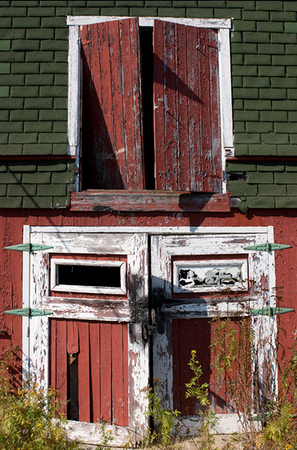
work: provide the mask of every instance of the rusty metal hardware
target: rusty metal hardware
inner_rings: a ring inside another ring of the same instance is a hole
[[[294,312],[295,310],[291,308],[270,307],[269,307],[265,307],[260,309],[255,309],[251,310],[251,314],[254,315],[264,315],[271,316],[278,315],[290,312]]]
[[[49,311],[44,310],[28,308],[23,308],[21,309],[10,310],[4,311],[4,314],[8,314],[15,315],[31,317],[36,316],[52,315],[54,313]]]
[[[34,252],[53,248],[52,246],[48,246],[39,244],[25,243],[26,244],[12,245],[14,246],[5,247],[4,249],[10,250],[21,251]]]
[[[249,246],[244,247],[244,250],[250,250],[265,251],[269,252],[270,251],[281,250],[292,247],[291,245],[287,245],[272,243],[266,242],[268,243],[262,244],[260,244]]]

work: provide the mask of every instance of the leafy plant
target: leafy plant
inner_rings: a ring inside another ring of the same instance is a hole
[[[214,431],[219,421],[219,419],[215,417],[215,413],[209,409],[208,405],[211,403],[208,400],[208,383],[200,384],[200,378],[203,374],[202,368],[197,359],[196,358],[196,350],[192,350],[190,359],[188,365],[194,374],[189,383],[185,383],[186,391],[185,398],[193,397],[197,399],[202,408],[198,412],[201,422],[201,427],[199,431],[199,439],[198,444],[194,441],[199,450],[210,450],[214,449],[215,442]]]
[[[191,353],[191,357],[188,364],[190,368],[194,373],[194,375],[188,383],[185,383],[186,391],[185,398],[195,397],[202,406],[209,404],[208,399],[208,383],[204,383],[200,386],[200,378],[203,374],[202,368],[196,359],[196,351],[192,349]]]
[[[59,412],[61,406],[58,393],[54,390],[50,389],[46,391],[40,389],[32,380],[28,380],[23,387],[15,387],[16,380],[11,374],[12,350],[10,349],[0,360],[0,449],[11,450],[59,450],[74,449],[78,448],[78,444],[67,440],[63,425],[67,419]]]
[[[145,389],[148,401],[148,409],[146,412],[147,415],[152,418],[155,429],[153,430],[150,428],[148,431],[148,435],[144,442],[145,445],[149,445],[153,443],[159,443],[165,447],[171,447],[174,443],[174,439],[172,435],[172,432],[175,420],[180,414],[180,412],[176,410],[172,410],[164,405],[162,401],[161,384],[161,380],[154,378],[154,388],[149,388]]]
[[[101,444],[97,445],[96,448],[96,449],[101,450],[105,450],[109,448],[111,442],[114,438],[113,434],[112,436],[112,431],[106,429],[107,423],[108,422],[104,421],[101,424],[100,428],[101,440]]]

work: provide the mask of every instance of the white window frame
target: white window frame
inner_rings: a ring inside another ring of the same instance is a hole
[[[104,294],[117,295],[126,295],[126,263],[122,261],[95,260],[71,259],[51,258],[51,271],[50,290],[57,292],[68,292]],[[120,287],[96,286],[70,285],[60,284],[59,281],[57,265],[93,266],[108,267],[118,267],[120,270]]]
[[[196,27],[213,28],[218,30],[219,48],[219,67],[220,101],[221,133],[222,165],[223,176],[222,185],[222,193],[227,192],[225,164],[226,165],[226,157],[234,156],[232,105],[231,71],[230,52],[230,40],[229,35],[231,27],[231,19],[198,19],[176,18],[166,17],[162,18],[154,17],[139,17],[139,27],[153,27],[154,20],[167,21]],[[80,138],[81,132],[81,64],[80,51],[81,47],[80,32],[80,26],[116,20],[128,19],[132,17],[114,16],[67,16],[67,23],[69,30],[68,80],[68,155],[72,156],[76,158],[76,168],[79,169],[81,146]],[[78,193],[80,182],[78,169],[75,184],[75,189]]]

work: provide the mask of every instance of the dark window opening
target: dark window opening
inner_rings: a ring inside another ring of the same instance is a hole
[[[145,162],[145,186],[147,190],[155,190],[154,165],[154,130],[153,107],[153,29],[150,27],[140,27],[140,40],[141,62],[142,90],[142,107],[143,129],[144,160]]]
[[[67,420],[74,420],[79,421],[79,412],[78,389],[78,354],[68,354],[67,363]]]
[[[75,265],[57,265],[57,279],[59,285],[66,285],[106,287],[116,288],[121,287],[120,267],[97,266]]]

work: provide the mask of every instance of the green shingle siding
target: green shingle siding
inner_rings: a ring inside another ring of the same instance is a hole
[[[0,131],[0,156],[27,155],[64,155],[67,150],[67,73],[68,29],[66,25],[66,15],[117,15],[204,18],[234,18],[233,25],[234,31],[231,40],[234,114],[235,155],[255,157],[255,163],[228,163],[230,173],[245,172],[245,180],[231,180],[229,185],[232,195],[242,197],[248,207],[297,207],[297,194],[291,191],[297,182],[294,164],[257,163],[256,156],[297,156],[297,28],[296,24],[297,2],[283,1],[169,1],[165,0],[147,1],[128,0],[110,1],[0,1]],[[16,165],[8,161],[1,164],[0,175],[0,207],[68,207],[68,191],[73,188],[73,175],[67,162],[19,165],[20,172],[16,172]],[[26,187],[30,186],[26,197],[22,184]],[[55,187],[55,191],[49,192],[49,187]],[[33,177],[35,181],[31,187],[30,181]],[[10,189],[10,185],[20,185]]]

